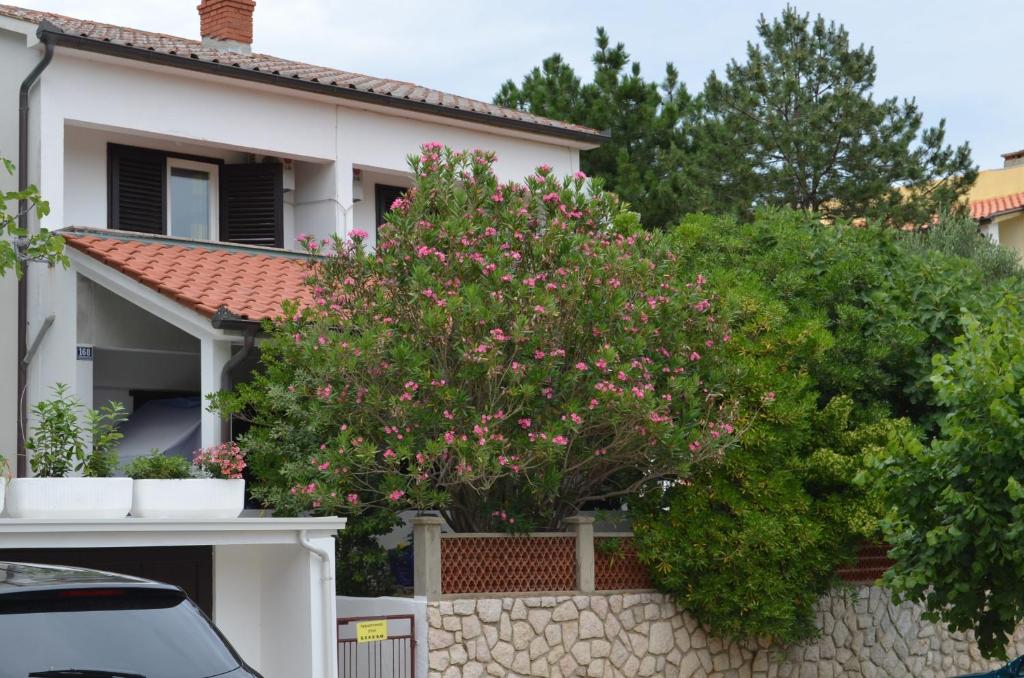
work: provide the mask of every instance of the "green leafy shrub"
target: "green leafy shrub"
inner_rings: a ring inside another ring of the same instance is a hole
[[[966,215],[952,214],[942,214],[936,223],[925,229],[902,234],[901,241],[910,251],[927,252],[933,251],[946,255],[967,259],[980,269],[988,281],[995,282],[1008,278],[1022,276],[1020,257],[1012,248],[997,244],[979,232],[978,222]]]
[[[337,564],[336,591],[338,595],[362,596],[369,597],[393,595],[397,588],[391,572],[387,550],[378,542],[377,537],[385,535],[402,522],[392,511],[378,509],[365,511],[352,521],[337,535]]]
[[[186,479],[192,477],[192,465],[187,458],[176,456],[165,456],[158,450],[153,450],[150,455],[137,457],[124,467],[124,475],[134,479]]]
[[[963,336],[957,339],[952,354],[936,356],[932,375],[938,403],[946,409],[937,437],[926,445],[910,434],[873,459],[872,473],[865,475],[883,495],[891,509],[882,525],[897,565],[885,575],[885,582],[899,598],[925,604],[930,619],[941,620],[957,631],[974,630],[984,655],[1005,657],[1005,643],[1024,615],[1024,500],[1022,454],[1024,447],[1024,310],[1019,293],[1004,297],[984,318],[968,313],[963,320]]]
[[[878,537],[884,506],[878,493],[856,482],[870,457],[935,425],[944,409],[931,395],[928,379],[932,354],[950,351],[959,332],[960,308],[985,308],[994,294],[979,266],[958,256],[903,247],[900,234],[888,230],[822,225],[804,213],[765,210],[750,224],[706,216],[689,217],[674,233],[680,270],[703,270],[717,299],[718,319],[735,335],[719,355],[711,379],[737,400],[739,443],[720,464],[697,467],[687,482],[631,501],[639,555],[651,568],[653,580],[717,633],[736,638],[771,636],[783,642],[797,642],[815,634],[813,604],[836,583],[835,570],[851,558],[857,543]]]
[[[281,512],[319,511],[348,512],[363,506],[440,508],[455,530],[474,531],[507,527],[515,517],[549,529],[590,500],[624,495],[686,473],[691,462],[719,458],[732,437],[722,432],[733,415],[731,404],[704,377],[722,338],[704,282],[695,269],[683,276],[665,235],[645,232],[615,198],[590,186],[582,174],[559,180],[544,166],[522,183],[500,183],[493,172],[494,155],[480,151],[458,152],[430,143],[410,163],[417,184],[393,206],[373,254],[362,249],[363,232],[329,244],[306,240],[309,250],[322,253],[310,270],[311,305],[300,310],[291,304],[261,348],[264,370],[221,402],[222,411],[256,413],[244,438],[255,479],[254,494]]]
[[[32,411],[35,423],[32,435],[26,441],[26,447],[31,453],[30,465],[35,476],[42,477],[63,477],[74,471],[82,471],[86,477],[109,477],[117,467],[117,442],[123,437],[116,426],[126,418],[123,406],[113,401],[97,410],[85,410],[86,426],[81,425],[79,415],[84,408],[80,400],[69,393],[66,384],[57,384],[53,389],[53,399],[37,402]]]

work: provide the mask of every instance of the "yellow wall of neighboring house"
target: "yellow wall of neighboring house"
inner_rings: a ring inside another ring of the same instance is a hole
[[[1016,193],[1024,192],[1024,165],[1001,169],[983,170],[979,172],[977,179],[968,195],[968,202],[972,202]]]
[[[1024,255],[1024,214],[1018,213],[1001,219],[997,219],[998,224],[999,244],[1012,248],[1020,254]]]

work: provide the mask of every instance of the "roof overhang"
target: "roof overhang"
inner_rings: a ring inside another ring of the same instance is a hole
[[[299,79],[264,71],[257,71],[223,63],[218,63],[70,34],[44,24],[39,27],[37,34],[42,39],[44,35],[56,46],[175,68],[327,96],[359,104],[384,107],[456,120],[572,142],[584,150],[595,148],[609,140],[610,133],[556,127],[539,123],[502,117],[474,111],[454,108],[411,99],[397,98],[382,94]]]
[[[235,333],[228,332],[236,327],[217,327],[205,316],[171,299],[87,254],[66,246],[65,251],[71,263],[74,271],[139,307],[173,324],[183,331],[199,339],[230,339],[235,337]]]

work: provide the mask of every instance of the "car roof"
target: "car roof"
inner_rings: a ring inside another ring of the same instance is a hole
[[[177,587],[137,577],[77,567],[62,566],[28,563],[0,561],[0,595],[42,590],[98,588],[128,588],[173,591],[179,591]]]

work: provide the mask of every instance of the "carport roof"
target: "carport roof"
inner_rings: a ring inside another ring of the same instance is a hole
[[[163,236],[148,236],[120,231],[74,227],[60,231],[68,246],[93,258],[167,297],[207,317],[223,309],[238,319],[257,321],[281,316],[281,302],[291,298],[303,305],[312,301],[305,282],[309,257],[268,248],[212,242],[194,241]]]

